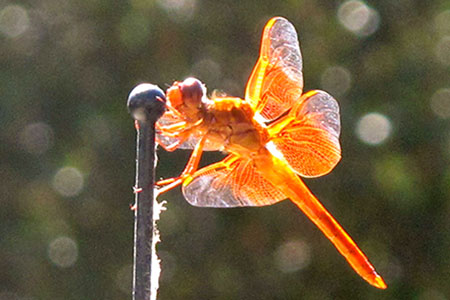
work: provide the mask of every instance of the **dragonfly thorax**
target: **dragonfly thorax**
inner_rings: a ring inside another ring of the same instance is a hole
[[[210,100],[206,107],[205,116],[202,124],[206,129],[208,140],[223,145],[226,152],[237,153],[244,156],[248,156],[258,152],[260,148],[264,146],[268,138],[266,129],[262,126],[253,118],[254,114],[253,110],[245,100],[235,97],[225,97],[221,98],[215,98]]]

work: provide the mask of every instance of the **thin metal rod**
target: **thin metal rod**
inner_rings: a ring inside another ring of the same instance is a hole
[[[133,274],[133,300],[145,300],[156,299],[156,295],[151,295],[157,291],[151,286],[152,270],[152,256],[152,240],[154,228],[153,214],[155,170],[155,123],[164,111],[164,103],[165,99],[164,94],[158,87],[150,84],[141,84],[132,91],[128,99],[128,108],[130,112],[135,120],[135,125],[137,132],[136,184],[134,188],[135,195],[134,251]]]
[[[138,122],[139,125],[137,143],[136,176],[135,203],[134,244],[134,276],[133,281],[134,299],[139,300],[141,299],[146,300],[150,299],[151,285],[151,278],[152,256],[151,252],[153,231],[153,209],[154,189],[153,189],[155,174],[154,170],[155,152],[155,139],[154,124],[148,124],[148,122]]]

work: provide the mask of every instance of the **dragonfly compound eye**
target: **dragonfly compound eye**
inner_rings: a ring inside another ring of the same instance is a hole
[[[183,101],[186,106],[192,108],[197,108],[201,107],[202,99],[205,93],[205,89],[204,86],[198,79],[194,78],[187,78],[179,86],[183,97]]]

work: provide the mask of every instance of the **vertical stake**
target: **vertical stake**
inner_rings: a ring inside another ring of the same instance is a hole
[[[132,90],[128,98],[127,104],[129,112],[135,120],[135,125],[137,132],[136,184],[134,188],[135,198],[134,249],[133,272],[133,289],[132,300],[145,300],[156,299],[157,287],[151,286],[159,283],[152,280],[153,276],[160,276],[154,274],[154,264],[157,263],[159,268],[159,262],[152,261],[154,248],[153,234],[155,230],[153,216],[155,169],[155,123],[165,111],[165,97],[164,93],[158,86],[145,83],[139,85]]]

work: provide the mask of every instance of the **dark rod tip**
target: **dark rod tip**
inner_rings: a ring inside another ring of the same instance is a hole
[[[130,113],[135,120],[142,121],[156,121],[165,111],[165,106],[166,98],[164,92],[156,85],[151,84],[147,83],[142,83],[135,87],[130,93],[127,102],[127,106]]]

